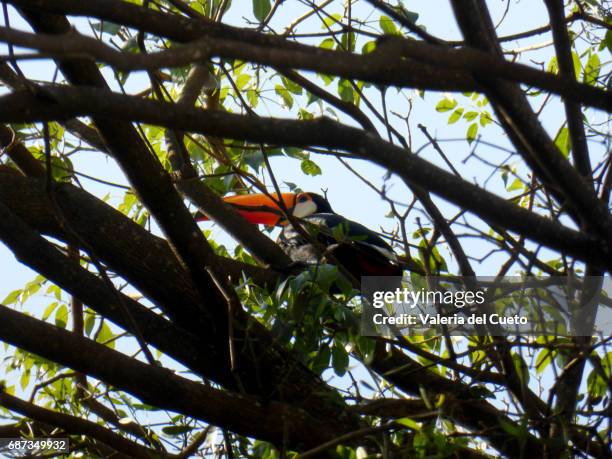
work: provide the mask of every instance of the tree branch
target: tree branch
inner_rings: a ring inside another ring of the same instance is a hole
[[[149,70],[167,67],[178,67],[216,57],[235,58],[272,66],[308,70],[381,84],[398,86],[417,87],[423,89],[464,91],[479,89],[468,74],[471,72],[531,85],[575,101],[603,109],[610,109],[612,105],[612,95],[605,90],[564,78],[517,63],[512,63],[474,49],[451,49],[396,37],[383,37],[374,53],[359,55],[342,51],[334,51],[303,45],[298,49],[277,49],[231,40],[206,38],[156,53],[140,54],[118,51],[98,40],[71,31],[61,36],[28,33],[0,27],[0,39],[13,44],[39,50],[49,54],[38,57],[69,58],[79,58],[90,57],[110,65],[119,71]]]
[[[94,342],[27,316],[0,304],[0,338],[9,343],[50,360],[92,376],[129,393],[151,405],[177,412],[217,425],[222,425],[238,433],[281,444],[286,438],[295,448],[313,447],[332,438],[338,431],[324,420],[313,418],[298,408],[272,401],[264,405],[256,399],[223,391],[182,378],[165,369],[148,365]],[[81,352],[71,352],[77,348]]]
[[[587,182],[569,163],[554,144],[534,113],[525,96],[517,85],[495,78],[484,76],[477,76],[492,102],[501,123],[519,152],[537,176],[561,203],[567,203],[572,217],[578,225],[602,239],[607,247],[612,247],[612,217],[607,208],[597,197]],[[496,38],[494,28],[486,6],[481,0],[461,1],[453,0],[453,6],[458,22],[467,42],[472,46],[497,57],[501,55],[501,48]]]
[[[0,122],[28,122],[84,115],[107,116],[134,121],[139,121],[216,136],[296,146],[319,146],[346,150],[389,169],[408,181],[416,184],[474,213],[487,222],[523,234],[530,239],[606,269],[612,268],[612,259],[608,247],[589,237],[521,208],[437,167],[414,155],[407,155],[405,150],[361,131],[324,118],[306,121],[298,121],[259,117],[250,117],[215,111],[209,111],[115,94],[88,88],[44,87],[46,99],[37,98],[25,92],[14,93],[0,98]]]
[[[7,393],[0,389],[0,405],[12,411],[17,412],[31,419],[60,428],[69,434],[78,435],[86,435],[108,446],[117,451],[136,458],[148,459],[157,458],[169,458],[174,456],[167,454],[145,447],[127,439],[118,434],[91,421],[74,416],[43,408],[22,400]]]
[[[576,81],[575,72],[571,51],[571,46],[565,22],[563,0],[545,0],[546,7],[548,9],[560,75],[568,81]],[[576,101],[565,99],[564,104],[572,146],[572,153],[577,170],[586,178],[590,186],[593,187],[592,178],[592,171],[586,139],[580,104]]]

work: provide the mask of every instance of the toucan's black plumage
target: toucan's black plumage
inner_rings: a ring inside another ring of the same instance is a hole
[[[302,224],[312,238],[325,248],[323,255],[313,243],[306,238],[290,224],[286,225],[281,232],[277,242],[293,261],[311,264],[317,263],[323,258],[327,261],[337,260],[358,280],[363,276],[401,276],[402,272],[396,260],[391,247],[379,236],[364,226],[334,213],[317,213],[300,219]]]
[[[275,195],[243,195],[227,197],[223,199],[234,206],[250,222],[283,227],[277,242],[295,263],[317,264],[323,261],[337,261],[358,281],[363,276],[402,276],[402,270],[391,247],[378,234],[359,223],[350,220],[335,213],[326,199],[322,196],[315,193],[282,193],[280,198]],[[297,218],[310,237],[306,237],[287,220],[282,209],[281,200],[287,212]]]

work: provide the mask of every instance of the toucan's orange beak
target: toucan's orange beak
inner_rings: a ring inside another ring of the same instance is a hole
[[[245,219],[254,224],[263,224],[269,226],[274,226],[279,224],[284,218],[284,213],[279,203],[279,199],[277,193],[271,193],[270,195],[262,194],[239,195],[224,197],[223,200],[234,207]],[[294,193],[281,193],[280,198],[284,204],[286,209],[290,211],[296,205],[297,195]],[[209,219],[204,214],[198,213],[195,217],[197,221],[208,221]]]

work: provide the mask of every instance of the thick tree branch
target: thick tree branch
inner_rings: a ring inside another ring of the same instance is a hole
[[[68,58],[91,57],[122,71],[159,69],[165,67],[178,67],[216,57],[235,58],[273,66],[315,71],[387,85],[417,87],[424,89],[465,91],[477,89],[477,85],[470,80],[469,71],[531,85],[563,96],[568,99],[603,109],[610,109],[612,105],[612,95],[604,90],[532,68],[526,65],[508,62],[502,59],[474,49],[453,49],[392,37],[386,37],[380,41],[376,51],[367,55],[359,55],[341,51],[334,51],[302,45],[303,49],[273,49],[239,41],[207,38],[156,53],[138,54],[118,51],[100,41],[72,31],[60,36],[28,33],[0,27],[0,40],[17,45],[39,50],[45,53],[39,57]]]
[[[41,178],[45,176],[45,170],[41,162],[35,159],[26,147],[22,144],[14,130],[4,125],[0,125],[0,150],[3,150],[20,169],[31,176]]]
[[[381,84],[401,86],[428,88],[434,90],[474,90],[476,86],[474,80],[464,72],[453,71],[441,72],[434,67],[405,59],[399,60],[380,54],[362,56],[346,52],[331,52],[315,47],[299,44],[283,38],[215,23],[210,25],[205,22],[161,13],[119,1],[105,0],[92,4],[91,10],[70,0],[39,1],[10,0],[14,6],[58,13],[93,16],[120,23],[180,42],[189,42],[200,40],[198,43],[170,50],[168,56],[177,55],[185,62],[202,61],[214,55],[250,60],[277,67],[298,68]],[[139,59],[142,55],[131,54]],[[128,60],[123,61],[129,66]]]
[[[300,146],[320,146],[346,150],[389,169],[408,181],[416,184],[474,213],[490,224],[495,224],[512,231],[516,231],[535,241],[585,261],[590,261],[606,270],[612,268],[612,260],[608,247],[587,236],[521,208],[437,167],[414,155],[407,155],[405,150],[355,128],[348,127],[324,118],[307,121],[297,121],[258,117],[247,117],[224,112],[210,111],[158,102],[86,88],[45,87],[45,100],[23,92],[11,94],[0,99],[0,122],[28,122],[84,115],[110,116],[133,121],[139,121],[216,136],[277,144]]]
[[[84,141],[93,147],[103,152],[107,151],[106,146],[96,130],[88,126],[80,120],[74,119],[71,119],[63,122],[65,128],[78,138]],[[0,81],[9,87],[15,90],[20,90],[27,89],[24,84],[24,83],[14,71],[4,62],[0,62]],[[26,173],[29,175],[34,176],[32,173]]]
[[[339,432],[326,421],[311,417],[300,409],[277,402],[270,401],[265,405],[253,398],[226,392],[185,379],[165,369],[148,365],[94,342],[27,316],[0,304],[0,339],[28,351],[92,376],[129,393],[152,405],[187,415],[217,425],[222,425],[238,433],[281,444],[287,440],[297,449],[315,446],[334,437]],[[71,352],[77,348],[81,352]]]
[[[580,355],[591,341],[591,337],[575,337],[571,340],[579,345],[576,351],[569,352],[568,361],[578,362],[560,376],[553,389],[557,396],[554,409],[560,421],[552,424],[549,434],[552,439],[561,436],[567,437],[568,427],[575,413],[576,405],[580,384],[582,380],[586,361],[586,357]],[[544,0],[549,14],[560,75],[569,80],[575,81],[575,72],[570,39],[565,21],[563,0]],[[588,180],[588,184],[593,188],[592,175],[592,170],[583,121],[583,116],[580,104],[570,100],[564,100],[565,111],[572,148],[572,156],[577,170]],[[601,271],[587,264],[585,275],[591,277],[604,275]],[[563,446],[551,447],[555,454],[560,454]],[[587,296],[587,302],[593,297]]]
[[[563,78],[569,81],[575,81],[575,71],[571,51],[571,46],[565,21],[564,12],[563,0],[545,0],[549,15],[560,74]],[[564,103],[572,145],[572,153],[576,167],[581,174],[589,181],[592,177],[592,171],[586,139],[580,104],[575,101],[565,99]],[[592,186],[592,182],[587,182]]]
[[[173,455],[165,454],[143,446],[91,421],[74,416],[43,408],[22,400],[5,392],[0,389],[0,405],[12,411],[17,412],[31,419],[60,428],[69,434],[78,435],[86,435],[104,444],[117,451],[135,458],[148,459],[173,457]]]
[[[93,274],[81,267],[78,261],[70,259],[28,226],[0,201],[0,238],[14,253],[18,260],[45,276],[66,291],[76,296],[94,310],[130,332],[134,332],[132,322],[127,319],[118,305],[116,294],[110,291],[103,281]],[[205,343],[201,342],[198,338],[159,316],[125,295],[118,293],[129,312],[138,325],[143,336],[148,342],[202,376],[219,380],[218,372],[222,368],[219,364],[225,357],[211,348],[204,350]]]

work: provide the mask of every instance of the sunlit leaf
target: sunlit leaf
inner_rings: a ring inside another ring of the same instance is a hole
[[[467,131],[466,134],[466,140],[471,144],[476,138],[478,131],[478,127],[479,127],[477,123],[474,123],[469,126]]]
[[[383,15],[382,15],[379,20],[379,24],[382,30],[387,34],[391,34],[395,35],[399,34],[399,32],[394,22],[390,17]]]
[[[277,85],[276,84],[275,89],[276,94],[280,96],[285,106],[290,109],[293,107],[293,102],[294,104],[293,98],[289,91],[281,85]]]
[[[309,159],[304,159],[301,163],[301,168],[302,170],[305,174],[313,176],[320,175],[322,172],[321,168],[313,161]]]
[[[8,305],[15,303],[18,299],[22,293],[23,289],[18,289],[11,292],[6,296],[2,302],[3,304]]]
[[[62,305],[56,310],[55,317],[55,325],[58,327],[62,328],[66,328],[67,323],[68,319],[68,309],[66,305]]]
[[[568,129],[566,126],[562,126],[557,133],[554,142],[557,147],[563,155],[563,156],[568,157],[569,153],[571,149],[571,142]]]
[[[448,119],[448,124],[453,124],[457,122],[461,117],[463,113],[464,109],[462,108],[458,108],[452,112]]]
[[[445,112],[449,111],[453,109],[457,106],[457,101],[453,98],[449,96],[447,96],[438,102],[435,108],[437,112]]]
[[[587,84],[592,84],[596,83],[598,77],[599,77],[601,65],[599,57],[597,53],[592,53],[589,58],[586,65],[585,65],[583,77],[583,82]]]

